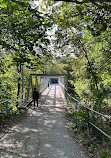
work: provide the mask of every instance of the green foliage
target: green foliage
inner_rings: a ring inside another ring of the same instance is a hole
[[[13,50],[13,54],[14,54],[18,57],[14,57],[14,60],[19,61],[25,62],[28,60],[27,57],[27,53],[31,53],[38,56],[39,59],[41,55],[39,54],[45,54],[47,57],[48,52],[46,49],[46,45],[49,44],[49,39],[47,38],[47,34],[46,32],[51,25],[52,25],[51,21],[48,21],[48,16],[44,14],[43,16],[38,10],[31,7],[30,3],[29,3],[26,1],[16,0],[18,1],[12,1],[6,0],[8,1],[3,0],[1,5],[5,5],[4,9],[2,6],[0,11],[1,13],[0,19],[1,21],[1,38],[2,36],[0,43],[1,41],[2,48],[6,48],[6,50]],[[39,48],[39,52],[35,51]],[[47,55],[46,53],[47,51]]]
[[[59,7],[59,12],[60,12],[58,20],[57,19],[58,28],[56,32],[56,37],[55,46],[57,50],[61,53],[67,56],[69,56],[73,54],[71,64],[70,62],[71,68],[69,71],[70,77],[70,83],[74,85],[74,89],[75,91],[81,99],[81,101],[92,106],[95,109],[99,110],[104,106],[103,101],[110,93],[109,89],[110,85],[111,74],[110,67],[111,67],[110,56],[111,52],[110,51],[110,35],[111,31],[109,23],[110,22],[110,18],[109,14],[110,10],[110,6],[106,3],[96,4],[89,3],[85,3],[81,5],[72,3],[61,3]],[[55,10],[55,14],[56,16],[56,12]],[[63,15],[64,19],[62,17]]]
[[[46,73],[49,74],[66,74],[66,72],[64,68],[65,68],[66,64],[60,63],[60,61],[56,61],[52,63],[48,63],[45,68],[46,69]]]
[[[1,20],[0,33],[1,37],[0,42],[1,47],[0,48],[0,82],[0,100],[3,101],[7,99],[10,99],[17,96],[21,93],[21,89],[20,85],[22,84],[22,68],[23,66],[24,74],[24,90],[25,90],[28,84],[29,74],[33,72],[41,72],[40,70],[38,71],[38,69],[43,69],[44,62],[51,59],[52,57],[48,48],[48,44],[50,43],[47,33],[47,30],[51,28],[52,24],[51,18],[49,21],[50,16],[43,13],[40,13],[37,8],[32,7],[31,3],[25,0],[11,0],[13,1],[7,0],[1,0],[0,9],[0,22]],[[8,102],[4,103],[6,104],[2,104],[4,110],[4,108],[8,109],[9,107],[9,112],[10,114],[10,109],[13,104],[14,103]],[[15,111],[16,109],[14,106],[11,110],[11,111]]]
[[[22,85],[22,74],[19,69],[19,72],[16,63],[13,58],[14,58],[14,56],[3,51],[1,51],[2,57],[1,55],[3,66],[2,70],[1,68],[0,77],[0,102],[6,101],[7,102],[5,102],[0,104],[0,110],[3,114],[5,111],[5,116],[9,116],[14,113],[17,109],[16,106],[12,106],[15,105],[16,105],[16,101],[18,90],[17,85],[18,87],[18,79],[21,78],[20,82],[19,80],[20,85]],[[39,72],[37,66],[32,65],[32,67],[30,70],[31,64],[32,63],[24,63],[23,68],[23,80],[24,92],[26,92],[26,88],[28,87],[29,79],[29,75],[32,73],[41,73],[40,69]],[[36,57],[31,56],[33,55],[28,55],[30,59],[30,61],[32,61],[36,63],[38,63],[38,61],[36,61]],[[22,92],[22,88],[20,88],[20,95]],[[32,69],[33,67],[35,68],[33,69]],[[16,99],[11,99],[14,98]],[[5,100],[9,100],[7,101]]]
[[[111,154],[111,152],[110,151],[102,150],[101,153],[101,158],[110,158]]]
[[[38,11],[38,8],[32,6],[28,1],[18,0],[12,0],[14,1],[6,0],[1,0],[0,9],[0,22],[1,20],[0,33],[1,37],[0,42],[2,47],[2,51],[0,53],[0,84],[1,88],[0,93],[2,92],[1,99],[10,98],[17,94],[17,85],[21,83],[21,68],[24,64],[24,85],[27,86],[28,75],[32,72],[44,72],[44,67],[47,63],[46,69],[46,73],[64,73],[68,75],[68,86],[73,89],[71,92],[84,102],[93,108],[99,110],[106,111],[108,110],[102,110],[106,106],[108,109],[110,106],[110,98],[111,76],[111,46],[110,9],[110,3],[103,1],[96,3],[89,3],[89,1],[75,1],[79,3],[68,3],[62,2],[57,5],[56,6],[56,2],[50,1],[43,1],[41,9],[43,12]],[[60,54],[60,59],[52,64],[50,62],[54,54],[49,50],[50,41],[48,37],[47,31],[52,29],[53,23],[57,26],[55,34],[55,40],[52,42],[55,46],[55,53]],[[50,15],[46,14],[47,10],[51,10]],[[15,95],[11,92],[10,95],[10,89],[14,91]],[[63,59],[61,55],[66,55]],[[110,114],[110,109],[107,114]],[[7,89],[6,94],[5,89]]]

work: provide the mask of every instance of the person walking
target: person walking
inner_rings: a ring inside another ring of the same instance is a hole
[[[48,89],[50,85],[50,84],[48,81]]]
[[[34,88],[33,95],[34,106],[35,108],[35,102],[37,102],[37,108],[38,106],[39,93],[36,89],[37,88]]]

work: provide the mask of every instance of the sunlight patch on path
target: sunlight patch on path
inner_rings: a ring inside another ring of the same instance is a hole
[[[1,158],[85,158],[85,156],[83,156],[81,151],[77,145],[74,141],[74,139],[69,135],[69,131],[67,131],[67,123],[63,110],[64,110],[63,105],[63,100],[62,100],[60,91],[59,86],[55,85],[53,85],[46,89],[40,98],[39,103],[39,107],[35,109],[32,105],[32,111],[29,116],[28,116],[22,120],[9,131],[0,141],[0,152]]]

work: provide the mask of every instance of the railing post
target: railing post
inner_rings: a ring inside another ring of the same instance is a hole
[[[76,127],[78,127],[78,123],[77,112],[77,101],[75,106],[76,116]]]
[[[66,94],[65,98],[66,97],[66,100],[67,100],[67,92],[68,92],[68,88],[67,88],[68,87],[68,79],[67,76],[64,79],[66,81],[64,81],[65,84],[64,84],[65,87],[64,88],[65,88],[65,94]],[[66,85],[66,86],[65,85]]]
[[[88,125],[88,129],[90,129],[90,122],[89,124],[90,120],[89,109],[87,109],[87,117],[88,121],[87,119]]]
[[[29,95],[29,86],[27,89],[27,99],[26,99],[28,103]]]

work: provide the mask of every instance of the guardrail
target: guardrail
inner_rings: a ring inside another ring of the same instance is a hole
[[[84,120],[88,123],[88,127],[90,125],[97,129],[99,131],[108,138],[111,139],[111,136],[109,135],[105,132],[102,130],[105,130],[104,124],[105,126],[105,124],[108,125],[108,121],[110,125],[111,123],[111,116],[105,115],[102,114],[98,112],[83,105],[76,99],[68,94],[68,98],[69,104],[70,105],[75,109],[75,113],[77,121],[78,121],[78,112],[82,112],[82,111],[86,110],[85,114],[86,115],[82,117],[85,119],[86,117],[86,120]],[[99,120],[99,124],[103,124],[101,125],[102,127],[102,129],[96,125],[97,122],[97,125]],[[73,102],[71,101],[70,103],[69,98],[70,96],[71,100],[73,100]],[[102,118],[97,117],[99,116]],[[74,103],[75,101],[75,105]],[[80,114],[81,116],[81,113]]]
[[[61,83],[62,88],[62,92],[63,90],[64,94],[67,93],[67,106],[66,104],[67,108],[69,105],[69,108],[72,107],[74,111],[73,112],[74,116],[75,114],[76,125],[77,127],[79,123],[79,119],[82,118],[84,123],[84,120],[87,124],[89,128],[91,126],[95,128],[105,136],[109,139],[111,140],[111,137],[109,133],[111,132],[110,130],[111,130],[111,129],[108,130],[106,130],[106,126],[111,127],[111,116],[102,114],[92,109],[87,107],[88,106],[85,106],[80,102],[69,94],[68,93],[66,87],[62,86],[62,85]],[[101,127],[98,126],[101,125]],[[108,134],[106,133],[109,132]]]
[[[59,83],[60,87],[62,92],[62,94],[65,99],[67,99],[67,89],[60,81]]]
[[[48,81],[46,81],[38,85],[39,87],[39,93],[41,94],[48,86]]]
[[[4,117],[13,113],[16,113],[17,112],[19,108],[23,108],[27,106],[29,103],[33,101],[32,95],[33,91],[33,87],[28,87],[27,89],[26,87],[26,92],[20,94],[20,95],[10,99],[4,100],[6,101],[1,101],[0,104],[0,116],[3,116]],[[45,82],[36,86],[38,86],[39,93],[42,93],[47,87],[47,82]]]

